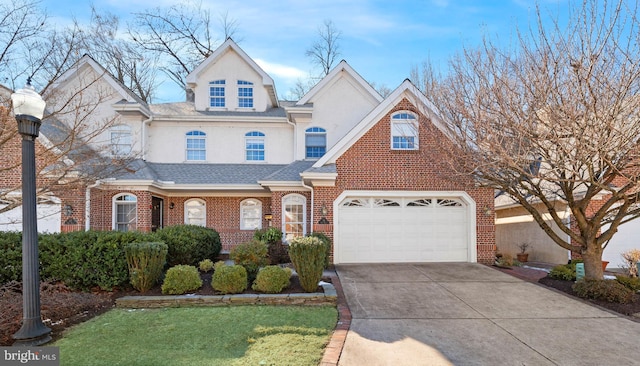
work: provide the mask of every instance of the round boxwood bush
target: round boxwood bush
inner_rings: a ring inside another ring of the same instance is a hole
[[[198,270],[195,266],[185,265],[178,265],[169,269],[167,272],[161,288],[163,294],[169,294],[173,295],[182,294],[197,290],[203,285]]]
[[[259,240],[254,239],[248,242],[240,244],[232,248],[229,255],[230,259],[234,261],[235,264],[243,266],[246,269],[249,281],[251,282],[255,279],[259,269],[269,264],[267,244]]]
[[[253,290],[265,293],[279,293],[290,284],[290,272],[276,265],[271,265],[260,269],[252,286]]]
[[[212,281],[212,286],[215,290],[225,294],[234,294],[243,292],[247,287],[247,274],[246,270],[243,266],[237,265],[227,266],[221,266],[215,270]]]
[[[165,242],[168,246],[167,264],[171,266],[182,264],[197,266],[199,262],[205,259],[215,259],[219,254],[221,250],[221,242],[218,232],[212,229],[194,225],[177,225],[170,226],[157,230],[154,235],[157,241]]]
[[[615,280],[599,280],[581,279],[575,283],[572,287],[577,296],[590,299],[601,300],[609,302],[625,304],[633,301],[633,291],[627,288],[622,284]]]

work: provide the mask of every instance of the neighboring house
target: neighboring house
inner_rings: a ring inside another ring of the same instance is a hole
[[[229,39],[187,76],[187,102],[148,105],[132,95],[90,58],[85,58],[56,85],[58,90],[72,89],[89,73],[99,73],[104,94],[115,93],[96,109],[99,118],[119,118],[102,140],[111,144],[111,155],[138,154],[125,170],[87,186],[83,193],[61,198],[62,205],[71,207],[77,225],[86,229],[151,231],[166,226],[186,223],[214,228],[220,233],[224,252],[253,237],[254,230],[274,226],[282,229],[285,241],[314,232],[323,232],[334,239],[333,263],[412,262],[453,261],[491,263],[495,252],[492,190],[475,187],[472,181],[454,179],[437,147],[450,141],[430,101],[407,79],[384,100],[345,60],[341,62],[299,101],[279,101],[273,80],[233,40]]]
[[[529,254],[529,261],[536,261],[557,264],[566,264],[572,257],[571,252],[557,245],[540,227],[530,214],[520,205],[504,195],[498,195],[495,200],[496,220],[496,245],[499,252],[514,256],[519,250],[517,245],[525,241],[532,245],[526,250]],[[621,268],[626,265],[620,254],[632,249],[640,249],[640,220],[633,220],[618,227],[618,230],[603,251],[602,260],[609,262],[608,268]],[[555,207],[566,226],[571,225],[572,215],[567,203],[560,199],[555,199]],[[553,227],[555,232],[566,237],[566,241],[571,241],[568,235],[560,230],[547,213],[548,222]],[[543,204],[538,204],[539,212],[544,212]],[[603,230],[607,229],[608,225],[604,225]],[[601,201],[595,200],[594,205]]]

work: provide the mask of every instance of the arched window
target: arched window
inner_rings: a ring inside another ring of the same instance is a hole
[[[310,159],[322,157],[326,151],[326,130],[322,128],[318,127],[312,127],[305,130],[305,143],[306,151],[305,156]]]
[[[113,230],[126,232],[136,230],[137,226],[136,224],[137,218],[137,196],[130,194],[121,194],[113,197]]]
[[[418,126],[415,115],[409,112],[399,112],[391,115],[391,148],[395,150],[418,150]]]
[[[206,161],[206,135],[204,132],[195,130],[196,131],[190,131],[186,133],[186,161]]]
[[[265,134],[261,132],[256,131],[252,131],[245,134],[245,155],[247,161],[265,161]]]
[[[240,230],[253,230],[262,228],[262,202],[256,199],[246,199],[241,202],[240,207]]]
[[[184,207],[184,223],[190,225],[206,226],[206,204],[204,200],[198,199],[190,199],[185,202]]]
[[[286,241],[288,242],[294,238],[304,236],[306,235],[306,198],[299,194],[290,194],[283,197],[282,204],[282,229]]]
[[[219,108],[225,108],[225,80],[215,80],[210,82],[209,81],[210,101],[210,107]]]

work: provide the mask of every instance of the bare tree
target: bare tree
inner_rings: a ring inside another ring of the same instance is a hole
[[[475,177],[478,184],[500,190],[524,207],[557,245],[581,255],[585,263],[586,279],[601,279],[603,275],[601,260],[603,250],[620,225],[640,217],[639,193],[640,81],[640,43],[637,14],[638,3],[629,3],[622,0],[604,4],[595,0],[584,0],[580,7],[573,8],[568,26],[562,28],[557,22],[549,29],[542,23],[547,17],[537,8],[538,24],[524,34],[519,32],[517,46],[508,51],[487,39],[479,49],[467,49],[451,63],[448,76],[439,79],[427,93],[439,108],[440,116],[431,116],[448,122],[452,136],[461,150],[449,153],[450,167],[462,175]],[[567,225],[557,207],[558,200],[567,204],[573,217],[571,224]],[[543,215],[548,214],[564,235],[556,234]]]
[[[186,88],[186,76],[199,64],[210,55],[220,42],[212,32],[213,26],[209,10],[204,8],[200,2],[188,2],[166,8],[158,8],[135,14],[135,20],[129,27],[128,32],[134,42],[140,47],[157,55],[160,59],[160,68],[168,77],[182,88]],[[220,17],[225,38],[233,36],[237,30],[237,23],[226,15]]]
[[[322,71],[322,76],[327,76],[340,55],[340,47],[339,42],[342,34],[331,20],[325,20],[323,23],[323,27],[318,28],[318,38],[306,52],[306,56],[311,58],[312,63],[320,67]]]
[[[0,212],[6,212],[21,205],[20,186],[20,140],[15,119],[11,115],[10,95],[13,90],[23,86],[27,79],[32,77],[34,86],[41,91],[47,105],[37,145],[37,178],[39,196],[55,195],[62,189],[85,184],[107,176],[112,176],[135,157],[135,153],[112,155],[109,137],[109,129],[119,123],[119,118],[115,113],[107,114],[98,111],[106,105],[110,105],[121,98],[105,86],[104,77],[111,77],[105,70],[97,70],[93,75],[85,74],[81,80],[63,89],[58,89],[56,81],[81,57],[83,31],[77,26],[60,30],[52,29],[37,2],[19,1],[11,4],[0,5],[1,28],[0,49],[4,50],[1,69],[9,88],[0,87],[0,178]],[[37,31],[23,29],[35,27]]]

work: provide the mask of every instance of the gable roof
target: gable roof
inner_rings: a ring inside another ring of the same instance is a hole
[[[300,99],[296,104],[296,106],[301,106],[308,103],[320,92],[327,86],[333,83],[336,79],[340,77],[342,73],[346,73],[354,79],[362,88],[365,91],[374,99],[379,103],[382,102],[383,98],[367,81],[363,78],[344,60],[343,60],[335,67],[319,82]]]
[[[114,76],[91,57],[87,54],[85,54],[73,65],[61,75],[51,84],[50,88],[54,89],[69,81],[73,77],[84,67],[90,67],[112,87],[126,102],[140,105],[143,110],[148,113],[148,104],[118,80]],[[47,91],[43,89],[42,94],[43,94]]]
[[[405,79],[403,83],[399,86],[386,98],[367,115],[352,129],[341,139],[321,158],[312,167],[319,168],[327,164],[332,164],[378,122],[386,114],[403,99],[406,98],[418,108],[422,114],[429,118],[434,125],[446,135],[449,136],[449,132],[441,118],[435,106],[409,79]]]
[[[243,60],[262,77],[262,83],[267,90],[271,100],[272,105],[278,106],[278,100],[274,82],[272,78],[251,58],[230,38],[226,38],[228,39],[221,45],[208,57],[186,76],[186,80],[187,84],[196,85],[199,75],[206,70],[212,65],[216,63],[228,50],[232,50],[238,54]]]

